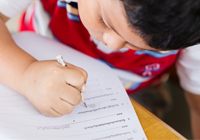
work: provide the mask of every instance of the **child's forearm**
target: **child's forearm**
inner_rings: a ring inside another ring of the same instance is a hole
[[[6,20],[1,17],[0,20],[0,82],[11,88],[16,91],[20,93],[22,93],[20,90],[20,81],[23,74],[23,73],[28,66],[35,61],[36,61],[36,59],[24,51],[16,45],[9,32],[4,22]]]

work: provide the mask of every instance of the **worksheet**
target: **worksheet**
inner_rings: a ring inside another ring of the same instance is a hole
[[[13,35],[14,39],[19,46],[39,60],[55,60],[58,54],[62,55],[65,61],[71,63],[84,69],[87,71],[89,76],[86,87],[87,92],[82,94],[88,107],[85,107],[83,103],[75,107],[72,113],[59,118],[48,117],[43,115],[33,107],[31,103],[24,97],[5,86],[0,83],[0,139],[3,140],[17,139],[24,140],[87,140],[147,140],[147,139],[128,96],[117,76],[113,72],[111,68],[101,62],[74,50],[71,48],[54,40],[48,39],[29,32],[24,32]]]

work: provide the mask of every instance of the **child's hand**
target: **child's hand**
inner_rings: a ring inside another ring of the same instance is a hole
[[[87,77],[87,72],[82,69],[75,66],[67,63],[68,68],[58,64],[57,61],[36,61],[31,64],[25,71],[22,77],[21,88],[22,95],[23,95],[28,98],[31,103],[44,115],[54,117],[58,117],[71,113],[74,107],[80,103],[82,98],[80,93],[82,86],[86,83]]]

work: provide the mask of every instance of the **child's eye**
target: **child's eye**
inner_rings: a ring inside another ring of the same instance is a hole
[[[99,22],[102,28],[105,29],[109,29],[101,17],[99,18]]]

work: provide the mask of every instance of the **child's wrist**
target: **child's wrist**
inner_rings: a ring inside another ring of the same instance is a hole
[[[31,78],[35,78],[30,76],[29,78],[29,75],[30,73],[26,71],[36,62],[38,62],[38,60],[34,59],[31,61],[30,61],[29,65],[27,65],[22,74],[19,81],[20,81],[19,84],[18,88],[19,86],[18,90],[19,89],[18,93],[19,93],[25,97],[26,97],[26,93],[24,89],[26,88],[26,84],[28,83],[30,77]]]

